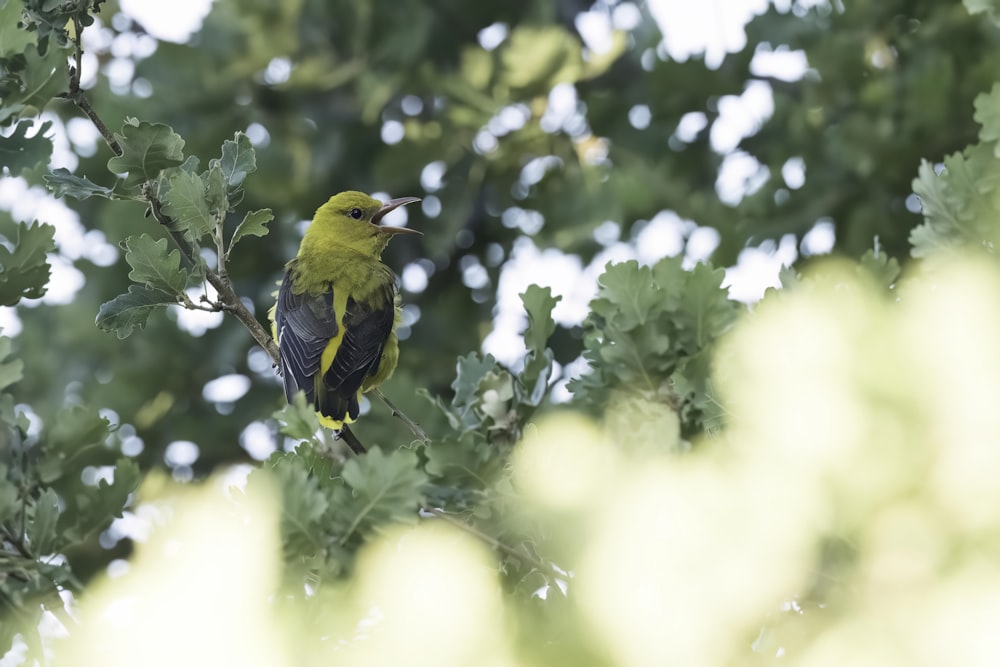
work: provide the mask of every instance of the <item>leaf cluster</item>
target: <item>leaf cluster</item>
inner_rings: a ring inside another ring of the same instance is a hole
[[[340,463],[311,443],[304,443],[295,452],[274,454],[251,478],[250,484],[256,483],[254,477],[268,475],[276,479],[282,491],[281,530],[286,562],[291,573],[313,580],[342,576],[351,571],[356,551],[365,540],[390,523],[414,522],[427,485],[427,477],[418,467],[416,453],[405,448],[385,453],[377,446],[364,454]]]
[[[589,372],[570,382],[569,387],[579,405],[614,413],[622,404],[641,400],[652,406],[664,406],[680,415],[685,436],[719,427],[722,413],[711,383],[709,360],[715,343],[730,327],[742,309],[722,287],[726,272],[701,262],[688,271],[683,268],[681,258],[666,258],[651,266],[643,266],[634,261],[609,265],[599,279],[598,295],[590,304],[591,311],[584,323],[584,355],[590,366]]]
[[[979,143],[945,157],[939,166],[924,160],[913,183],[913,192],[920,197],[925,222],[911,230],[910,239],[913,257],[926,257],[940,251],[964,248],[978,248],[993,256],[999,240],[996,221],[1000,213],[1000,170],[997,159],[1000,153],[1000,85],[996,84],[990,92],[979,95],[975,103],[975,119],[981,126]]]
[[[133,283],[127,292],[101,305],[96,321],[99,327],[125,338],[135,330],[143,328],[152,312],[165,306],[179,304],[192,309],[221,310],[223,306],[205,293],[197,304],[187,294],[187,288],[204,283],[209,270],[224,276],[231,251],[244,237],[265,235],[273,215],[268,208],[248,212],[226,239],[225,226],[228,216],[243,199],[245,178],[256,169],[255,152],[247,136],[240,131],[223,143],[220,157],[210,160],[207,169],[199,171],[199,158],[183,154],[184,140],[167,125],[128,118],[115,138],[120,153],[108,160],[107,169],[118,177],[113,187],[98,186],[85,176],[77,176],[64,169],[57,169],[44,178],[53,194],[81,199],[97,196],[112,199],[133,199],[147,203],[154,218],[165,228],[166,236],[156,239],[147,234],[130,236],[122,243]],[[199,250],[206,244],[215,250],[216,266],[209,266]],[[168,237],[177,246],[169,249]]]
[[[61,556],[91,550],[98,534],[122,515],[141,479],[140,467],[133,460],[122,455],[113,425],[96,410],[79,405],[65,407],[50,424],[32,424],[22,409],[17,408],[10,388],[24,377],[24,363],[13,356],[12,340],[0,335],[0,622],[0,652],[6,652],[18,632],[34,647],[38,647],[37,625],[44,608],[60,612],[63,603],[58,593],[65,588],[79,590],[88,572],[77,571],[81,563]]]
[[[54,239],[55,228],[50,225],[36,222],[30,225],[25,223],[14,223],[9,220],[1,220],[0,225],[0,306],[14,306],[23,298],[39,298],[44,295],[51,271],[51,267],[47,259],[47,254],[55,250]]]

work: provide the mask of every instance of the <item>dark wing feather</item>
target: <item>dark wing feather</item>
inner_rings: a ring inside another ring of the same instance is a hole
[[[323,383],[317,404],[323,414],[339,420],[347,416],[353,419],[357,418],[359,411],[357,395],[366,377],[377,370],[384,346],[392,330],[394,318],[393,286],[389,285],[380,306],[364,305],[349,297],[344,318],[344,334],[330,367],[323,376]]]
[[[295,294],[292,289],[292,276],[290,270],[286,275],[279,289],[275,318],[284,387],[287,400],[291,401],[294,394],[300,389],[304,391],[308,402],[313,403],[315,399],[314,378],[319,371],[322,354],[330,339],[338,333],[338,326],[333,306],[333,288],[321,294]]]

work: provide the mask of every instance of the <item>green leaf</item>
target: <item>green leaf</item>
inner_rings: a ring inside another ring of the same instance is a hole
[[[0,336],[0,391],[4,390],[11,385],[19,381],[23,378],[23,361],[20,359],[13,359],[7,360],[12,351],[12,342],[10,338],[4,336]]]
[[[231,188],[241,185],[249,173],[256,171],[256,161],[254,149],[247,135],[241,132],[236,132],[233,140],[227,140],[223,143],[221,159],[212,161],[218,164],[225,178],[225,183]]]
[[[175,295],[164,291],[143,286],[132,285],[127,292],[105,303],[100,307],[96,320],[97,326],[105,331],[114,332],[121,339],[128,337],[135,328],[143,329],[152,311],[158,308],[176,304],[177,299]]]
[[[115,517],[121,517],[131,494],[137,489],[142,478],[140,469],[136,461],[122,456],[115,463],[113,478],[110,483],[102,479],[93,487],[83,486],[73,495],[73,501],[60,518],[60,529],[63,539],[71,543],[82,542],[95,533],[108,527]]]
[[[996,23],[1000,22],[1000,1],[996,0],[963,0],[965,7],[970,14],[987,13],[992,21]]]
[[[8,469],[5,464],[0,463],[0,525],[8,521],[16,515],[20,508],[20,506],[17,486],[9,482],[7,477]]]
[[[700,262],[688,274],[687,280],[680,297],[679,311],[675,316],[678,327],[692,334],[695,347],[690,352],[696,352],[727,330],[734,320],[739,308],[737,303],[729,299],[727,290],[720,288],[726,274],[723,269],[714,269],[709,265]]]
[[[282,453],[274,455],[270,461],[271,471],[278,481],[282,492],[281,528],[286,557],[305,559],[312,558],[323,549],[325,527],[321,521],[329,506],[329,502],[325,493],[320,489],[319,480],[311,474],[301,456]],[[255,476],[261,473],[255,473],[250,476],[249,484],[255,483]]]
[[[556,324],[552,316],[552,310],[563,297],[559,296],[553,297],[549,287],[542,288],[536,285],[530,285],[525,292],[519,295],[525,308],[528,319],[528,325],[524,335],[525,345],[529,351],[542,352],[545,348],[549,338],[555,330]]]
[[[343,545],[355,531],[365,535],[375,526],[394,521],[415,520],[417,509],[423,497],[423,491],[428,482],[426,474],[418,468],[417,454],[409,450],[398,449],[386,457],[378,447],[374,447],[364,455],[352,458],[345,464],[341,474],[343,479],[354,492],[355,501],[349,526],[339,541]]]
[[[213,230],[216,220],[210,211],[205,182],[199,175],[181,170],[178,170],[167,179],[169,189],[163,197],[163,211],[173,219],[175,230],[183,232],[192,241],[196,242]]]
[[[547,395],[555,358],[552,349],[546,349],[539,353],[530,353],[526,360],[525,366],[518,378],[519,382],[515,387],[515,396],[519,403],[533,407],[539,406]]]
[[[54,226],[36,223],[35,224],[17,223],[13,228],[12,234],[0,226],[0,230],[13,244],[13,249],[8,248],[6,244],[0,244],[0,306],[13,306],[23,298],[39,298],[44,295],[50,275],[51,268],[47,260],[47,253],[55,251]]]
[[[607,321],[614,321],[619,328],[626,331],[641,325],[647,321],[658,311],[663,309],[664,304],[653,281],[652,273],[649,267],[639,265],[637,261],[632,260],[619,264],[609,264],[599,279],[598,297],[590,303],[592,311]]]
[[[55,420],[45,431],[45,444],[38,462],[38,477],[44,484],[50,484],[67,475],[79,475],[79,471],[86,466],[98,466],[109,465],[117,456],[116,451],[105,444],[111,429],[109,421],[94,408],[78,405],[60,409]]]
[[[556,324],[552,316],[552,311],[562,296],[553,297],[550,288],[542,288],[536,285],[531,285],[520,296],[528,317],[528,325],[524,334],[525,345],[528,350],[523,369],[518,378],[519,384],[515,391],[518,401],[533,406],[538,406],[547,392],[549,378],[553,367],[554,355],[546,347],[549,338],[555,330]]]
[[[920,197],[925,222],[911,231],[910,239],[913,257],[925,257],[940,250],[963,247],[988,249],[995,247],[1000,240],[1000,231],[995,222],[1000,214],[997,192],[1000,188],[1000,162],[996,159],[992,144],[978,144],[967,148],[964,152],[951,154],[944,159],[944,168],[939,175],[932,166],[924,160],[913,183],[914,192]]]
[[[0,168],[6,167],[12,175],[18,175],[27,170],[33,169],[40,164],[47,164],[51,157],[52,151],[52,140],[44,135],[53,126],[51,121],[42,122],[31,138],[27,138],[27,130],[36,124],[30,120],[22,120],[14,127],[12,132],[6,136],[0,136]]]
[[[456,377],[451,386],[455,393],[453,404],[457,406],[466,406],[476,401],[476,393],[483,378],[497,366],[495,358],[488,354],[481,359],[475,351],[457,359]]]
[[[213,221],[223,220],[230,205],[226,183],[226,178],[218,164],[212,164],[209,169],[202,177],[205,184],[205,201],[209,211],[213,217]]]
[[[1000,141],[1000,83],[996,83],[989,93],[983,93],[977,96],[974,103],[975,110],[974,118],[982,127],[979,134],[981,140],[985,142],[995,142]],[[994,154],[1000,158],[1000,143],[994,147]]]
[[[899,263],[895,258],[891,258],[877,248],[873,250],[868,250],[862,257],[860,261],[859,270],[874,279],[877,284],[889,289],[897,280],[901,272]]]
[[[26,526],[26,533],[31,550],[35,556],[42,556],[51,553],[56,546],[57,534],[56,530],[59,514],[59,497],[52,489],[46,488],[31,506],[29,513],[29,519]]]
[[[16,54],[23,53],[29,45],[35,44],[37,34],[28,31],[19,26],[23,13],[23,0],[0,0],[0,59]]]
[[[265,237],[269,231],[267,224],[274,219],[271,209],[259,209],[259,210],[248,212],[233,234],[229,249],[231,251],[240,240],[246,236]]]
[[[147,181],[153,180],[162,170],[182,164],[184,160],[183,152],[184,140],[167,125],[129,119],[115,135],[123,151],[123,155],[112,157],[108,162],[108,170],[118,174],[127,174],[124,182],[127,187],[133,187]]]
[[[315,410],[312,406],[306,404],[304,393],[300,391],[295,394],[291,403],[287,404],[273,415],[279,424],[280,432],[289,437],[302,441],[311,440],[320,427]]]
[[[78,199],[86,199],[94,195],[110,198],[113,193],[112,189],[97,185],[84,176],[77,176],[64,168],[58,168],[42,177],[49,189],[57,197],[71,196]]]
[[[444,488],[449,490],[448,498],[449,504],[458,502],[459,506],[450,509],[463,509],[475,502],[477,495],[490,488],[493,482],[503,471],[507,461],[502,449],[480,438],[467,436],[459,439],[436,440],[425,447],[424,454],[426,458],[425,469],[432,479],[440,485],[438,495]]]
[[[69,83],[67,63],[68,50],[50,44],[45,54],[40,54],[38,45],[31,44],[23,51],[25,67],[17,73],[18,83],[16,90],[10,91],[4,96],[3,104],[0,108],[0,123],[19,115],[37,115],[52,98],[67,91]]]
[[[135,282],[153,289],[176,294],[182,293],[189,283],[190,275],[180,268],[181,254],[176,248],[168,252],[168,243],[166,238],[155,240],[147,234],[128,237],[124,243],[126,261],[132,268],[128,277]]]

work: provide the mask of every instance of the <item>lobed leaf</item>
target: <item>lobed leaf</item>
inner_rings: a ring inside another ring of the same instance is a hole
[[[127,292],[101,305],[96,320],[97,326],[106,331],[113,332],[121,339],[128,337],[135,328],[143,329],[153,310],[178,303],[175,295],[161,290],[132,284]]]
[[[69,84],[67,61],[67,49],[50,45],[43,55],[36,44],[30,44],[23,50],[24,67],[11,76],[16,76],[17,84],[7,90],[0,108],[0,123],[25,114],[38,115],[52,98],[67,91]]]
[[[147,234],[142,235],[128,237],[124,243],[126,261],[132,268],[128,276],[131,280],[152,289],[180,295],[187,286],[191,275],[180,268],[181,254],[176,248],[169,252],[167,239],[163,238],[155,240]]]
[[[269,231],[267,224],[273,220],[273,214],[271,209],[259,209],[259,210],[248,212],[235,231],[230,242],[230,251],[243,237],[250,236],[263,237],[267,235]]]
[[[122,155],[113,157],[108,162],[108,170],[118,174],[127,174],[124,180],[126,187],[133,187],[154,179],[162,170],[183,164],[184,159],[183,152],[184,140],[167,125],[129,119],[115,136],[123,151]]]
[[[373,447],[364,455],[352,458],[343,467],[341,477],[353,491],[354,498],[349,511],[349,524],[339,543],[344,544],[355,533],[366,534],[375,526],[394,521],[415,520],[418,507],[423,497],[424,488],[428,482],[426,474],[419,468],[416,453],[401,448],[385,456],[379,447]]]
[[[31,120],[22,120],[15,126],[10,134],[6,136],[0,136],[0,168],[6,167],[12,175],[18,175],[27,170],[33,169],[40,164],[47,164],[51,157],[53,145],[51,139],[43,135],[52,127],[52,121],[41,122],[31,138],[27,136],[28,130],[37,124]]]
[[[236,132],[232,140],[226,140],[223,144],[221,158],[212,162],[218,164],[225,179],[226,184],[230,189],[241,185],[249,173],[256,171],[256,159],[254,149],[247,135],[242,132]]]
[[[14,306],[23,298],[39,298],[44,295],[50,275],[51,268],[47,260],[47,253],[55,251],[54,236],[55,229],[52,225],[35,223],[36,224],[17,223],[13,228],[13,232],[4,233],[13,246],[12,250],[7,244],[0,244],[0,306]]]
[[[722,269],[714,269],[705,263],[699,263],[687,275],[678,310],[675,317],[679,327],[687,329],[694,337],[692,352],[699,350],[705,345],[726,331],[735,319],[740,305],[728,298],[727,291],[721,288],[726,272]]]
[[[57,526],[59,515],[59,496],[50,488],[46,488],[30,506],[30,517],[26,524],[26,533],[31,550],[35,556],[42,556],[51,553],[57,547]]]
[[[481,358],[477,353],[471,352],[457,360],[456,377],[451,386],[455,393],[453,404],[457,406],[467,406],[475,402],[476,393],[483,378],[497,366],[495,358],[488,354]]]
[[[320,427],[314,408],[306,404],[304,392],[300,391],[294,395],[292,402],[285,405],[273,415],[279,424],[280,432],[289,437],[301,441],[310,440]]]
[[[613,321],[617,327],[626,331],[646,323],[656,311],[662,309],[665,305],[657,292],[650,267],[640,266],[637,261],[631,260],[620,264],[609,264],[598,280],[599,286],[597,298],[590,303],[593,312],[609,321]]]
[[[217,221],[211,212],[205,182],[200,175],[183,170],[178,170],[167,179],[168,190],[163,196],[163,211],[172,219],[175,229],[184,233],[191,241],[196,242],[211,232]]]
[[[142,479],[142,474],[137,463],[130,458],[122,457],[115,462],[112,481],[100,480],[96,486],[91,487],[85,486],[79,487],[73,498],[73,502],[60,518],[60,530],[64,539],[72,543],[84,541],[95,533],[108,527],[116,517],[121,517],[131,495],[138,487]]]
[[[310,473],[300,456],[282,453],[274,455],[270,461],[271,471],[278,480],[282,493],[281,531],[287,557],[302,559],[312,558],[323,550],[325,527],[320,523],[330,504],[325,493],[320,489],[318,479]],[[249,483],[253,483],[254,478],[252,474]]]
[[[562,300],[562,296],[552,296],[551,288],[547,287],[543,288],[536,285],[529,285],[525,292],[519,295],[527,313],[528,325],[524,333],[524,341],[529,352],[541,353],[545,348],[548,340],[555,330],[556,324],[552,316],[552,312],[557,303]]]
[[[43,176],[46,186],[57,197],[71,196],[78,199],[86,199],[92,196],[100,196],[110,198],[113,193],[112,189],[97,185],[85,176],[77,176],[64,168],[58,168]]]
[[[889,257],[884,253],[876,250],[867,250],[860,260],[859,271],[868,275],[879,285],[886,288],[892,287],[901,274],[901,270],[898,260]]]

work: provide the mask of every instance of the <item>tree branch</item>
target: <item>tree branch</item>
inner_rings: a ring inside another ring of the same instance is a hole
[[[123,150],[114,135],[94,110],[80,86],[82,65],[82,40],[81,35],[83,28],[78,17],[74,17],[74,64],[70,66],[70,85],[67,98],[75,104],[88,118],[99,132],[115,155],[119,156],[123,155]]]
[[[474,526],[459,519],[441,509],[422,506],[421,511],[435,516],[463,531],[489,544],[492,548],[529,563],[537,569],[543,571],[556,578],[564,580],[568,578],[567,574],[561,571],[553,565],[544,562],[532,556],[519,551],[512,547],[481,531]]]
[[[387,396],[382,392],[380,388],[375,388],[372,391],[391,411],[393,417],[400,419],[409,429],[416,439],[424,443],[430,442],[430,439],[420,426],[397,408]]]

